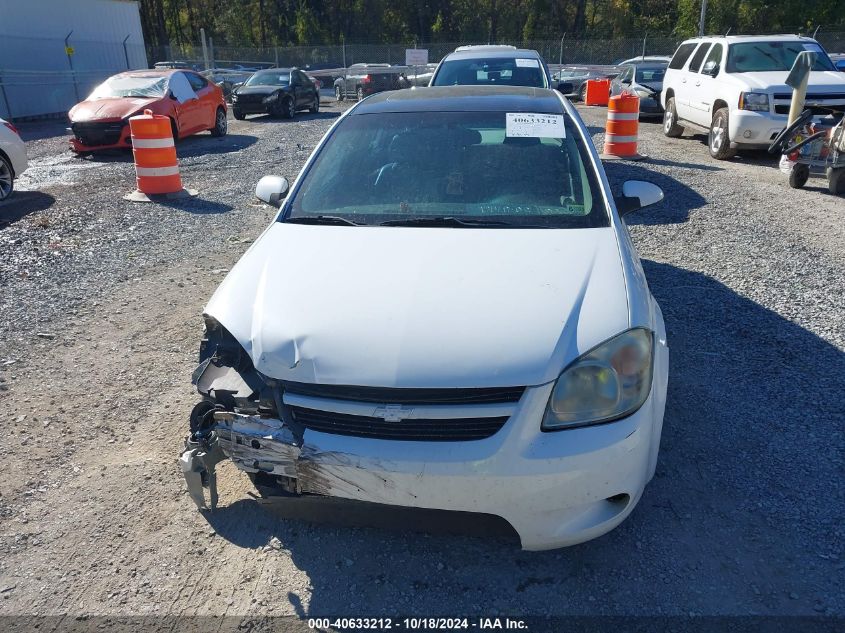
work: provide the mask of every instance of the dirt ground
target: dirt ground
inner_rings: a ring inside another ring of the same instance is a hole
[[[668,192],[665,205],[631,222],[653,291],[666,314],[673,363],[659,471],[630,519],[604,538],[565,550],[529,554],[483,525],[443,525],[470,535],[420,533],[391,517],[373,517],[391,529],[350,527],[329,507],[330,524],[287,519],[260,505],[246,476],[225,463],[219,467],[220,509],[201,514],[188,498],[177,460],[196,395],[190,383],[200,337],[202,308],[226,272],[264,228],[274,212],[249,196],[259,174],[277,172],[273,163],[281,145],[288,176],[293,176],[333,115],[292,122],[231,121],[234,149],[205,158],[199,137],[180,145],[184,177],[219,214],[174,208],[134,207],[119,198],[131,185],[131,162],[121,156],[61,178],[50,171],[49,158],[65,151],[66,139],[50,124],[23,125],[36,166],[23,200],[49,195],[54,201],[0,224],[0,248],[15,256],[43,218],[116,216],[124,226],[145,221],[150,241],[132,244],[132,258],[114,236],[91,247],[92,287],[79,293],[78,255],[64,253],[28,281],[10,271],[0,281],[5,303],[21,312],[0,331],[0,404],[5,420],[0,438],[0,616],[28,614],[79,617],[102,615],[231,616],[495,615],[844,615],[841,397],[845,380],[842,267],[844,203],[820,190],[792,192],[773,166],[760,157],[715,166],[700,141],[688,138],[664,142],[657,125],[643,124],[644,146],[652,161],[608,168],[612,179],[649,174]],[[808,199],[814,203],[802,220],[786,209]],[[598,135],[603,113],[585,110],[584,117]],[[88,194],[98,196],[96,208],[79,204]],[[46,240],[39,253],[54,258]],[[139,267],[144,252],[158,254]],[[303,142],[294,125],[309,129]]]

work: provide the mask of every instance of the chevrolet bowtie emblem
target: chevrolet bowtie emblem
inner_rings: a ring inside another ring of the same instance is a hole
[[[383,419],[388,422],[398,422],[410,417],[413,411],[413,408],[405,408],[401,405],[395,404],[388,404],[377,409],[376,410],[374,415]]]

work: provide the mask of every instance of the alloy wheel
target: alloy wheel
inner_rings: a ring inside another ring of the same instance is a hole
[[[13,180],[11,170],[5,160],[0,159],[0,200],[4,200],[11,194],[13,186]]]

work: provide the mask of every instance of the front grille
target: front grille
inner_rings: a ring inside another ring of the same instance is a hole
[[[460,388],[388,388],[284,382],[284,390],[289,393],[306,396],[350,401],[384,403],[430,405],[465,404],[486,404],[517,403],[521,398],[526,387]]]
[[[126,123],[122,121],[114,122],[80,122],[71,124],[71,128],[76,138],[85,145],[90,146],[96,146],[113,145],[119,142],[124,127]]]
[[[379,439],[414,441],[468,441],[485,439],[497,433],[507,421],[509,417],[437,419],[408,419],[397,422],[388,422],[380,418],[336,413],[301,407],[290,407],[294,419],[307,429],[332,434]]]
[[[845,110],[845,104],[836,104],[826,107],[818,107],[823,105],[821,104],[812,105],[808,103],[804,109],[810,109],[814,115],[822,116],[831,114],[831,108],[840,111]],[[790,110],[790,105],[786,104],[776,104],[774,109],[776,114],[788,114]]]
[[[807,93],[805,99],[809,102],[820,102],[841,100],[845,100],[845,93]],[[792,93],[778,93],[774,95],[774,100],[784,100],[791,101],[792,97]]]
[[[239,104],[261,104],[264,98],[269,95],[261,94],[238,94],[236,101]]]

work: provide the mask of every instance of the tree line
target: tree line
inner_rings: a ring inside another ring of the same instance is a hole
[[[697,34],[701,0],[140,0],[142,24],[149,47],[199,42],[201,28],[216,44],[259,47],[357,43],[500,42],[520,43],[535,40],[555,40],[566,34],[570,37],[614,37],[641,36],[646,33],[675,35],[679,38]],[[818,24],[829,30],[845,29],[845,13],[839,0],[708,0],[707,32],[735,32],[811,32]]]

